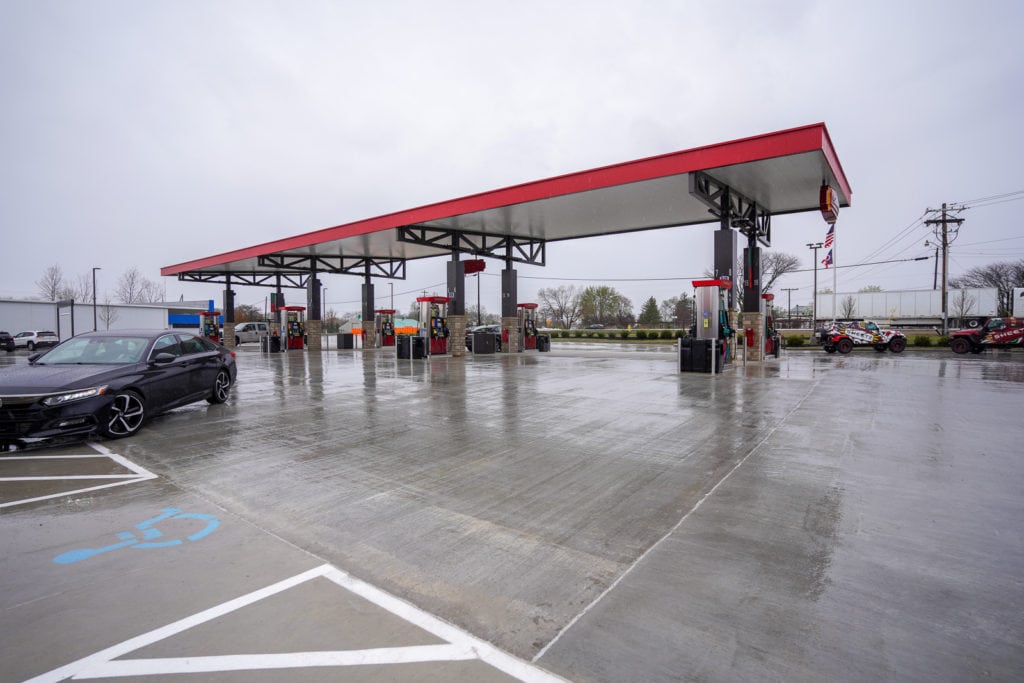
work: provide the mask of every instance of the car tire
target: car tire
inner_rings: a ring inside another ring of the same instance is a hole
[[[239,337],[236,334],[235,339],[235,344],[236,346],[240,346],[241,342]]]
[[[850,353],[853,349],[853,344],[851,340],[847,339],[842,339],[837,342],[836,346],[836,350],[841,354],[846,354]]]
[[[894,353],[900,353],[905,350],[906,346],[906,340],[901,337],[895,337],[889,341],[889,349]]]
[[[35,349],[35,345],[32,341],[28,341],[30,342],[27,342],[27,350],[32,353]]]
[[[145,421],[146,414],[144,401],[141,395],[131,390],[126,390],[116,394],[100,430],[105,437],[116,439],[128,437],[137,433],[142,427]]]
[[[967,322],[967,326],[972,329],[977,328],[980,326],[980,321],[976,319],[972,319]]]
[[[212,404],[223,404],[228,398],[230,393],[231,381],[229,373],[222,368],[218,373],[215,380],[211,394],[207,397],[207,401]]]
[[[965,354],[971,350],[971,343],[966,339],[961,337],[952,339],[950,343],[950,347],[953,352],[959,354]]]

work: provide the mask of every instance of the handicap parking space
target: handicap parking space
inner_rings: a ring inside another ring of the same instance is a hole
[[[120,442],[34,449],[0,456],[9,506],[0,517],[0,537],[5,539],[0,566],[0,631],[6,635],[0,650],[0,681],[58,681],[76,677],[159,677],[168,681],[202,672],[219,680],[278,680],[285,669],[289,680],[322,680],[339,667],[359,667],[359,680],[451,680],[455,681],[556,680],[544,672],[352,577],[215,504],[184,491],[112,451]],[[127,477],[134,487],[87,486],[106,477]],[[39,478],[52,478],[47,496],[40,495]]]
[[[1016,577],[1024,563],[1024,511],[1018,493],[1024,481],[1012,425],[1024,382],[1024,361],[1018,353],[965,358],[927,354],[829,356],[808,351],[710,376],[675,373],[673,354],[597,345],[548,353],[403,361],[383,352],[332,351],[321,355],[239,352],[240,380],[227,405],[194,405],[156,418],[132,439],[67,445],[0,455],[0,523],[0,632],[0,680],[62,680],[72,676],[172,680],[550,680],[816,680],[1009,678],[1024,665],[1024,597]]]

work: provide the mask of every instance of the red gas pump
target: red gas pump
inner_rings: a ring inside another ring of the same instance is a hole
[[[420,305],[420,324],[421,334],[426,336],[429,340],[429,354],[446,354],[449,332],[446,314],[450,298],[439,296],[417,297],[417,301]]]
[[[517,303],[518,325],[524,349],[529,350],[537,348],[537,339],[536,316],[538,307],[538,303]]]
[[[219,319],[220,315],[220,311],[207,311],[199,314],[199,320],[200,336],[206,337],[215,343],[220,343]]]
[[[383,346],[395,346],[395,332],[394,321],[396,309],[379,309],[375,311],[375,328]]]
[[[278,309],[283,313],[284,324],[286,332],[287,343],[286,348],[290,350],[294,349],[303,350],[305,345],[304,340],[305,331],[304,320],[306,307],[302,306],[283,306]]]

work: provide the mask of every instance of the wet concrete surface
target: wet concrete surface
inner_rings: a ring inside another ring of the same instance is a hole
[[[1,508],[0,680],[25,680],[327,563],[556,675],[577,681],[688,680],[1015,680],[1024,676],[1024,466],[1020,458],[1024,355],[1006,352],[965,357],[933,352],[831,356],[815,351],[789,352],[782,360],[736,367],[719,376],[677,374],[669,347],[556,343],[553,352],[398,361],[387,350],[262,355],[246,346],[239,350],[239,383],[227,405],[191,405],[155,419],[133,439],[39,449],[11,455],[117,454],[157,478]],[[320,577],[131,652],[132,659],[428,646],[445,639],[406,625]],[[289,668],[288,680],[504,680],[507,675],[476,660],[333,668]],[[147,548],[138,525],[168,510],[218,519],[217,528],[192,542],[209,519],[171,516],[155,525],[180,545]],[[40,495],[82,482],[0,481],[1,503]],[[0,478],[47,474],[65,463],[0,458]],[[52,560],[74,549],[109,547],[130,529],[140,541],[65,565]],[[131,474],[120,463],[68,459],[64,473]],[[280,670],[207,673],[205,680],[280,680]]]

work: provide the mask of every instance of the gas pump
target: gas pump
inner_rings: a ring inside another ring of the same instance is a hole
[[[761,307],[765,322],[765,347],[764,352],[766,357],[773,354],[777,359],[780,355],[781,337],[775,327],[772,312],[772,303],[775,297],[774,293],[766,293],[762,295],[762,302]]]
[[[303,350],[305,345],[305,327],[304,323],[306,307],[302,306],[283,306],[278,309],[283,313],[284,326],[287,340],[286,348],[290,350],[294,349]]]
[[[417,297],[417,301],[420,305],[420,325],[421,335],[427,337],[429,354],[447,354],[449,330],[447,323],[447,308],[450,298],[439,296]]]
[[[538,303],[517,303],[518,325],[524,349],[531,350],[537,348],[537,336],[536,319]]]
[[[220,311],[208,311],[199,313],[199,320],[200,336],[206,337],[215,343],[220,343],[219,319],[220,315]]]
[[[727,279],[694,280],[694,323],[691,329],[691,339],[679,339],[679,365],[680,371],[717,373],[722,371],[725,365],[731,363],[728,341],[733,332],[728,323],[727,293],[733,284]]]
[[[379,339],[382,346],[395,346],[395,334],[394,321],[396,309],[379,309],[375,311],[375,327]]]

